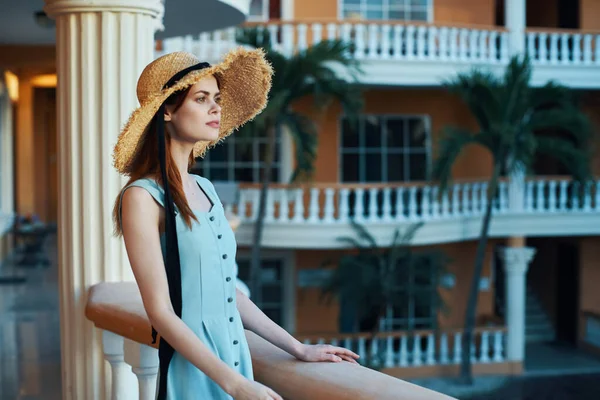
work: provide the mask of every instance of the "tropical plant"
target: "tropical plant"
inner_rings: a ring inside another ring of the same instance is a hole
[[[358,322],[368,320],[370,327],[370,340],[373,340],[380,330],[380,323],[389,307],[393,309],[408,309],[411,298],[414,305],[429,310],[448,311],[438,290],[440,277],[446,270],[446,266],[449,260],[441,250],[428,248],[417,252],[410,244],[416,232],[423,224],[412,224],[403,233],[398,227],[395,231],[389,246],[378,246],[375,239],[366,228],[356,222],[351,223],[355,236],[339,237],[337,241],[347,244],[356,251],[342,255],[337,261],[327,261],[323,263],[322,268],[336,265],[331,274],[322,285],[320,300],[329,305],[335,298],[348,302],[349,309],[355,312],[354,319],[356,327]],[[376,354],[374,359],[368,357],[361,362],[372,368],[382,365],[382,354]]]
[[[433,179],[439,181],[441,194],[447,189],[453,165],[460,153],[469,145],[479,145],[487,149],[492,156],[493,167],[487,188],[487,201],[475,257],[474,269],[467,303],[462,348],[462,361],[459,380],[466,384],[472,384],[471,358],[469,354],[473,337],[478,290],[483,266],[494,200],[497,194],[499,180],[502,175],[530,171],[537,156],[551,157],[559,161],[581,183],[589,178],[589,154],[586,149],[591,133],[589,120],[578,108],[570,89],[550,81],[541,87],[532,87],[530,82],[532,71],[528,58],[513,57],[502,77],[476,70],[460,74],[444,83],[448,91],[456,95],[466,104],[478,123],[478,129],[474,132],[458,127],[451,126],[444,128],[432,171]]]
[[[261,259],[260,255],[268,189],[271,182],[276,139],[283,128],[291,135],[295,150],[295,168],[290,181],[307,180],[312,176],[317,149],[318,126],[314,118],[294,108],[298,101],[310,97],[316,112],[322,112],[335,100],[342,105],[344,113],[352,118],[359,112],[363,104],[362,96],[356,82],[361,71],[358,61],[351,57],[348,46],[340,40],[329,40],[323,41],[289,56],[283,54],[273,47],[270,34],[265,31],[254,28],[239,29],[236,40],[240,44],[264,49],[268,60],[275,71],[267,107],[259,116],[241,129],[240,135],[254,138],[264,134],[268,137],[263,170],[257,219],[255,223],[250,270],[250,289],[256,299],[260,303],[259,276]]]

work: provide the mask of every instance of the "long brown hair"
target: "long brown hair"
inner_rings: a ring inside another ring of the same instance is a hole
[[[113,214],[114,232],[116,236],[122,236],[121,216],[120,212],[121,198],[123,192],[125,188],[135,181],[142,178],[153,178],[162,188],[162,180],[159,162],[157,131],[157,119],[165,117],[162,115],[157,115],[152,120],[147,131],[143,136],[141,140],[131,165],[131,171],[128,182],[120,192],[115,202],[113,209]],[[191,229],[192,225],[192,220],[198,221],[187,201],[184,193],[182,179],[173,159],[170,152],[171,138],[167,131],[165,131],[165,139],[166,161],[167,177],[172,198],[178,210],[187,226]],[[173,112],[176,112],[182,105],[191,87],[172,94],[164,103],[169,106],[174,106]],[[193,150],[189,157],[188,167],[192,166],[194,162]]]

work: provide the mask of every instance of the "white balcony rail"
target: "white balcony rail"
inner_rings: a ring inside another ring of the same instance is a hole
[[[581,65],[585,66],[596,65],[600,65],[600,33],[596,33],[564,30],[558,31],[546,31],[542,29],[528,29],[526,35],[526,40],[527,52],[531,58],[534,64],[545,65]]]
[[[324,337],[314,336],[302,339],[305,344],[329,344],[350,349],[360,355],[360,360],[365,360],[372,354],[376,367],[389,368],[401,367],[402,368],[441,365],[460,364],[462,355],[462,331],[436,333],[432,331],[418,331],[410,332],[399,331],[395,332],[384,332],[377,334],[375,338],[371,338],[369,334],[331,335]],[[476,328],[470,352],[472,364],[506,363],[505,347],[506,335],[506,329],[502,327]]]
[[[478,27],[442,26],[400,22],[382,22],[372,23],[366,22],[337,21],[333,22],[279,22],[256,24],[261,33],[270,37],[273,47],[287,56],[306,49],[311,45],[327,39],[339,39],[352,44],[352,55],[358,59],[383,60],[417,60],[469,62],[502,63],[508,60],[508,39],[506,31],[492,27]],[[158,55],[169,52],[183,50],[197,54],[201,59],[216,60],[229,50],[238,46],[236,42],[236,27],[224,30],[202,33],[198,35],[165,39]]]
[[[374,185],[330,185],[318,184],[313,187],[273,187],[268,190],[265,221],[270,224],[310,223],[317,224],[346,224],[351,219],[363,223],[417,222],[482,216],[489,201],[486,182],[453,183],[440,197],[438,186],[420,184],[396,186]],[[538,178],[526,180],[500,181],[498,193],[493,200],[493,214],[527,213],[531,214],[576,213],[590,213],[600,211],[600,180],[583,185],[565,179]],[[238,215],[243,222],[254,222],[257,217],[260,192],[258,188],[245,188],[240,191],[238,205],[228,205],[229,210]]]

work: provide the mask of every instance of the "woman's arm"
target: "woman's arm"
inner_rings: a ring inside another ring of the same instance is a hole
[[[122,222],[124,239],[128,255],[136,281],[139,287],[146,312],[152,325],[161,336],[180,354],[217,383],[226,392],[231,395],[246,378],[230,367],[212,352],[174,312],[169,296],[168,285],[161,249],[159,231],[160,208],[148,192],[142,188],[133,187],[126,190],[123,196],[122,209]]]
[[[304,345],[268,317],[243,293],[238,289],[236,289],[236,303],[239,310],[244,328],[253,332],[297,358],[306,361],[331,361],[338,362],[344,360],[354,363],[356,363],[355,359],[360,358],[357,354],[347,349],[330,345]]]

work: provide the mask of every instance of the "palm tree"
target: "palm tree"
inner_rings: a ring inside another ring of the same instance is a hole
[[[300,100],[311,96],[316,110],[322,112],[335,99],[341,104],[346,115],[353,117],[359,112],[363,104],[362,97],[356,83],[358,75],[362,72],[357,61],[351,57],[348,45],[338,40],[323,41],[288,57],[274,49],[269,32],[255,28],[246,28],[238,31],[236,39],[239,44],[263,48],[274,70],[274,74],[269,102],[265,110],[254,120],[243,127],[241,134],[255,137],[266,133],[267,141],[264,163],[257,219],[255,223],[250,272],[250,290],[260,303],[259,276],[261,259],[260,254],[265,215],[268,188],[271,182],[276,138],[282,128],[286,129],[293,139],[295,150],[295,169],[290,180],[310,179],[314,169],[314,161],[316,157],[318,126],[311,117],[292,108]],[[344,79],[340,73],[347,73],[351,80]]]
[[[441,250],[429,249],[416,252],[410,244],[415,234],[424,223],[410,225],[403,234],[399,228],[395,230],[390,246],[379,247],[375,239],[366,228],[351,220],[354,236],[340,237],[336,240],[346,244],[357,251],[342,255],[337,261],[325,261],[321,267],[327,267],[332,264],[336,265],[331,276],[322,284],[320,300],[328,304],[335,298],[348,303],[349,308],[354,311],[354,331],[360,330],[356,325],[361,321],[366,321],[370,332],[370,341],[374,339],[380,329],[380,323],[388,308],[397,309],[408,309],[409,297],[413,300],[415,307],[424,309],[446,311],[446,307],[438,290],[440,276],[446,271],[446,266],[449,260]],[[369,367],[376,368],[382,365],[381,355],[375,355],[375,359],[368,358],[362,361]]]
[[[552,82],[536,88],[530,86],[531,68],[528,58],[513,57],[508,65],[503,77],[497,77],[491,74],[475,70],[467,74],[461,74],[445,83],[446,88],[465,102],[478,123],[478,130],[473,132],[457,127],[445,127],[439,146],[438,155],[432,170],[433,179],[439,180],[441,193],[445,192],[450,179],[452,167],[459,154],[468,146],[474,144],[482,146],[490,152],[493,160],[493,169],[488,185],[487,202],[475,257],[475,265],[467,304],[462,349],[462,362],[460,372],[460,380],[467,385],[473,383],[469,351],[471,347],[479,283],[482,271],[492,212],[493,200],[496,196],[500,176],[524,169],[530,171],[536,157],[542,156],[556,158],[580,183],[589,177],[589,153],[585,150],[591,133],[589,120],[577,107],[571,92],[567,88]]]

